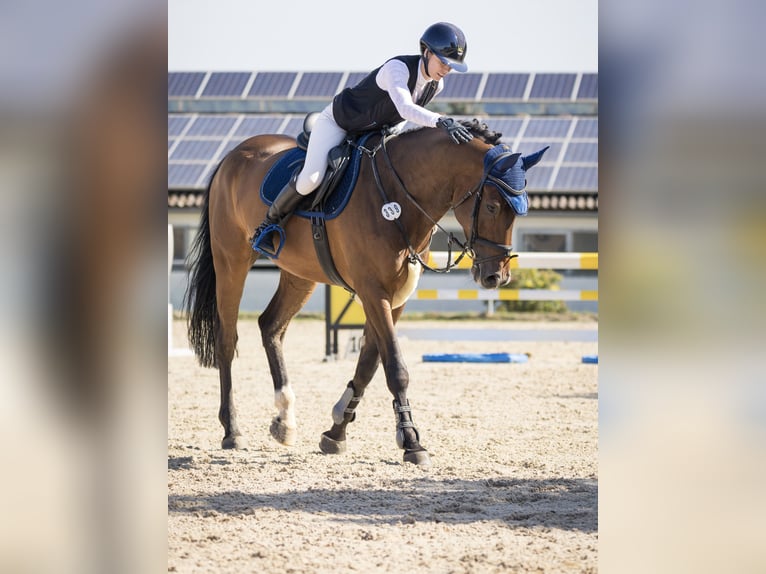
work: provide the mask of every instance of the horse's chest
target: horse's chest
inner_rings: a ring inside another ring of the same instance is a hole
[[[416,290],[421,274],[421,270],[418,264],[410,262],[407,266],[407,278],[405,282],[397,291],[394,295],[392,301],[392,310],[402,306]]]

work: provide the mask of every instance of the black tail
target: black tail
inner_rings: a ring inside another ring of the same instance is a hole
[[[216,335],[219,325],[216,291],[216,278],[211,247],[209,220],[209,201],[211,185],[218,168],[216,168],[211,177],[204,195],[201,218],[198,231],[187,258],[187,263],[189,270],[189,280],[183,304],[187,312],[187,330],[190,344],[202,367],[217,367],[216,354]]]

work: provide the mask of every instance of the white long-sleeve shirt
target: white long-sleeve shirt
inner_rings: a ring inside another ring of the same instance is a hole
[[[435,127],[440,115],[420,106],[415,103],[431,80],[423,74],[419,66],[414,93],[410,93],[408,86],[409,78],[409,68],[402,60],[391,59],[382,66],[374,78],[378,87],[387,92],[399,115],[405,120],[391,127],[392,131],[400,131],[408,121],[420,126]],[[333,112],[333,101],[321,113],[313,128],[303,168],[297,178],[296,187],[298,193],[305,195],[314,190],[321,182],[327,168],[327,154],[331,148],[341,143],[347,135],[346,130],[338,125]],[[443,90],[443,80],[439,80],[434,96]]]
[[[400,60],[394,59],[388,61],[381,67],[376,76],[376,83],[382,89],[387,91],[399,114],[405,120],[421,126],[434,127],[441,115],[420,106],[415,103],[431,80],[424,75],[420,66],[414,91],[412,95],[408,89],[409,71],[406,64]],[[440,78],[434,96],[438,95],[444,88],[444,82]],[[401,128],[405,122],[401,122],[397,127]]]

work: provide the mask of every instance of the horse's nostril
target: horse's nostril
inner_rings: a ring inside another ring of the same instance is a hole
[[[490,288],[495,288],[497,287],[499,282],[499,278],[497,274],[494,274],[489,276],[484,279],[484,283],[485,287]]]

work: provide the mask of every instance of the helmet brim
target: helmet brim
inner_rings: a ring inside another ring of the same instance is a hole
[[[444,57],[437,53],[436,55],[442,63],[449,66],[454,71],[462,73],[467,72],[468,68],[466,64],[462,62],[452,59]]]

